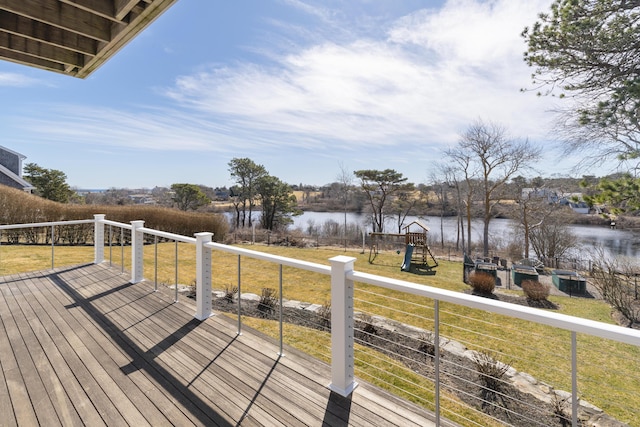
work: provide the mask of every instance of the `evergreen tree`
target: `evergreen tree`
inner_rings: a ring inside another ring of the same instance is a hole
[[[34,163],[29,163],[24,166],[24,173],[23,178],[31,183],[35,188],[35,194],[46,199],[67,204],[74,193],[66,181],[66,174],[59,170],[43,168]]]

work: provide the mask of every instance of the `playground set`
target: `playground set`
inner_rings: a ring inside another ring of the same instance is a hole
[[[433,269],[438,266],[438,262],[433,255],[428,246],[427,235],[429,228],[419,221],[414,221],[403,227],[404,233],[388,233],[374,232],[370,233],[370,240],[369,263],[373,264],[375,259],[385,243],[389,239],[394,239],[397,243],[400,238],[404,238],[404,244],[405,252],[401,269],[403,271],[418,274],[434,274]],[[400,254],[400,248],[396,251]]]

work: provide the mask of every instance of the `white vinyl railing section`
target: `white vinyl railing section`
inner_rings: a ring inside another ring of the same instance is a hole
[[[282,353],[283,332],[282,323],[282,267],[286,266],[331,277],[331,376],[329,389],[343,396],[349,396],[358,386],[354,370],[356,359],[354,352],[356,342],[354,320],[359,315],[355,311],[354,291],[361,286],[366,286],[395,291],[410,304],[414,298],[424,297],[433,301],[431,318],[434,349],[434,403],[436,424],[440,425],[440,418],[444,419],[441,406],[443,386],[441,382],[441,346],[448,338],[441,335],[440,329],[445,325],[440,318],[442,304],[452,304],[484,311],[568,331],[570,335],[570,354],[564,356],[570,359],[570,417],[567,421],[574,426],[579,426],[580,391],[578,387],[579,360],[578,356],[577,333],[634,346],[636,359],[628,362],[637,364],[640,353],[640,331],[524,306],[426,286],[414,283],[355,271],[355,258],[342,255],[331,258],[328,266],[212,242],[212,233],[204,232],[188,237],[146,228],[143,221],[133,221],[127,224],[106,220],[104,215],[96,215],[93,220],[30,224],[6,225],[0,227],[0,231],[25,227],[51,227],[67,224],[94,223],[94,263],[105,262],[105,247],[111,251],[111,229],[130,230],[131,242],[131,283],[143,282],[145,234],[154,236],[156,244],[158,238],[195,245],[196,251],[196,309],[195,318],[202,321],[213,315],[212,302],[212,260],[215,250],[237,255],[238,263],[238,293],[242,292],[240,288],[240,257],[252,258],[279,265],[280,307],[280,352]],[[240,300],[238,296],[238,335],[241,332]],[[109,243],[105,244],[105,229],[107,225]],[[177,298],[177,252],[176,248],[176,302]],[[469,422],[473,425],[481,425],[476,422]],[[156,268],[158,263],[156,250]]]

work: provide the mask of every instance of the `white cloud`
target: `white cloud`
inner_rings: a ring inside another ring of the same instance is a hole
[[[399,43],[411,43],[431,49],[439,55],[441,59],[447,62],[462,62],[474,66],[492,66],[497,61],[512,60],[521,60],[525,45],[519,36],[524,27],[533,23],[539,12],[548,9],[550,0],[526,1],[502,0],[481,1],[477,0],[450,0],[439,10],[424,10],[418,11],[399,20],[389,32],[390,40]]]
[[[38,80],[21,74],[14,73],[0,72],[0,86],[23,87],[31,86],[43,83]]]
[[[521,94],[519,89],[528,85],[530,71],[521,59],[525,46],[519,34],[549,2],[456,0],[447,2],[440,10],[420,10],[391,24],[388,32],[379,35],[379,39],[363,38],[344,44],[326,41],[278,58],[275,64],[268,66],[245,63],[229,68],[216,68],[196,74],[181,76],[168,92],[169,96],[196,111],[229,120],[258,133],[265,130],[279,134],[276,144],[293,143],[303,135],[308,141],[342,144],[383,145],[424,141],[453,142],[460,130],[479,117],[503,123],[521,136],[544,138],[548,101],[536,99],[532,94]]]
[[[97,107],[80,107],[68,105],[57,105],[42,111],[43,117],[25,117],[16,119],[25,128],[42,135],[41,141],[55,142],[61,146],[78,144],[105,147],[123,147],[133,150],[170,151],[209,151],[228,152],[233,148],[239,147],[254,148],[259,145],[260,141],[247,139],[245,133],[223,123],[217,123],[171,109],[138,109],[134,112]]]

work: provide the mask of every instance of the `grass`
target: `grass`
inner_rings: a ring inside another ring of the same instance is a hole
[[[503,355],[511,365],[558,389],[571,390],[570,349],[570,335],[567,331],[448,303],[440,303],[441,334],[476,350],[489,350]],[[636,392],[640,387],[636,368],[640,355],[640,348],[594,337],[578,335],[579,385],[581,397],[622,421],[631,424],[640,418],[640,400]],[[403,256],[392,251],[380,253],[373,264],[368,264],[368,253],[362,254],[358,250],[345,252],[341,249],[305,249],[254,245],[245,248],[327,265],[329,258],[340,254],[355,257],[356,270],[459,292],[470,288],[462,282],[461,263],[441,261],[434,276],[416,275],[399,271]],[[429,330],[433,327],[433,300],[412,296],[408,302],[405,294],[358,283],[356,287],[356,309],[383,316]],[[195,247],[187,244],[177,244],[178,272],[175,268],[176,246],[173,242],[158,244],[157,282],[173,285],[177,274],[179,284],[191,284],[195,278]],[[330,276],[282,267],[283,298],[319,304],[325,303],[330,295]],[[4,246],[0,246],[0,274],[51,268],[51,248],[36,246]],[[279,288],[279,265],[242,257],[240,281],[243,293],[251,292],[259,295],[264,287]],[[560,307],[557,312],[613,324],[610,307],[600,300],[550,296],[550,300]],[[321,333],[287,325],[284,332],[288,343],[327,362],[329,341]],[[238,285],[238,259],[237,255],[213,251],[213,288],[224,290],[227,285]],[[55,247],[56,266],[84,263],[93,261],[93,247]],[[145,277],[153,281],[156,274],[154,245],[144,247]],[[277,323],[247,318],[246,323],[274,337],[279,336]],[[114,247],[111,252],[113,263],[119,265],[123,255],[125,269],[130,268],[130,247]],[[369,372],[359,365],[358,375],[374,383],[380,375]],[[408,383],[420,384],[409,369],[395,375],[412,379]],[[403,391],[410,397],[424,392],[422,387]],[[397,393],[394,386],[384,385],[387,381],[379,378],[380,385]],[[370,349],[364,349],[361,354],[366,358]]]

